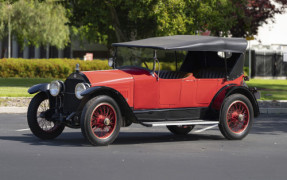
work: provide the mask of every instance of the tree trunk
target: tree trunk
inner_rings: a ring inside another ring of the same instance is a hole
[[[111,15],[112,19],[112,24],[115,29],[116,37],[118,42],[126,41],[128,40],[127,38],[122,31],[120,26],[120,22],[115,8],[114,8],[112,4],[107,1],[106,3],[108,7],[110,10]]]

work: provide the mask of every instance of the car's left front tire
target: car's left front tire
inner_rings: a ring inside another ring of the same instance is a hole
[[[119,107],[114,99],[108,96],[104,95],[100,95],[90,100],[85,106],[82,112],[81,119],[81,127],[82,133],[87,140],[93,145],[103,146],[111,144],[118,136],[122,120],[121,112]]]

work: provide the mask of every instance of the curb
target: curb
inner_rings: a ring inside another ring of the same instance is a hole
[[[261,101],[263,100],[258,100],[258,104],[260,108],[285,108],[286,110],[287,106],[287,100],[267,100]]]
[[[287,114],[287,108],[260,108],[260,113],[263,114]]]

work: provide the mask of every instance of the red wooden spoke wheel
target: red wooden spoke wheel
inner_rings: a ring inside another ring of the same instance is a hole
[[[112,98],[108,96],[104,95],[100,95],[95,97],[88,102],[85,106],[82,113],[81,118],[81,129],[83,134],[89,142],[93,145],[109,145],[115,140],[119,133],[122,122],[122,118],[120,109],[116,101]]]
[[[115,129],[117,118],[115,109],[109,104],[107,103],[101,103],[95,108],[92,114],[91,121],[91,127],[93,132],[95,136],[101,139],[109,138]]]
[[[244,102],[240,101],[234,101],[229,107],[227,111],[226,119],[229,129],[234,133],[242,133],[247,127],[249,122],[250,116],[249,110],[247,106]]]
[[[254,114],[253,108],[251,103],[249,99],[245,96],[241,94],[233,94],[228,97],[224,100],[222,109],[221,110],[221,114],[219,120],[219,128],[221,132],[227,139],[234,140],[239,140],[244,138],[249,132],[253,122]]]

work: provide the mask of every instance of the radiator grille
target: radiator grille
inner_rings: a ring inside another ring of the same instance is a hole
[[[81,101],[80,100],[76,98],[75,93],[75,88],[78,83],[88,83],[83,74],[79,74],[73,73],[66,79],[65,83],[64,100],[64,104],[63,108],[64,112],[65,113],[69,114],[76,111]]]

